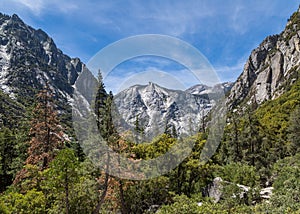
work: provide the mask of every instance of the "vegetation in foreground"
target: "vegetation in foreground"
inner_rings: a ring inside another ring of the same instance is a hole
[[[250,106],[243,115],[232,112],[228,114],[228,124],[225,131],[223,141],[217,152],[209,162],[203,165],[199,161],[200,154],[207,138],[208,129],[190,137],[195,143],[192,153],[178,166],[167,174],[150,180],[139,181],[123,180],[109,175],[96,168],[84,154],[76,141],[65,137],[63,124],[59,122],[50,91],[47,87],[37,95],[35,107],[26,111],[32,113],[17,123],[19,125],[9,127],[2,124],[0,134],[0,213],[153,213],[300,213],[300,138],[300,82],[298,81],[283,95],[275,100],[267,102],[257,109]],[[165,133],[157,137],[150,143],[135,144],[116,133],[112,123],[111,115],[107,113],[112,107],[112,94],[106,94],[103,84],[100,84],[96,98],[95,111],[99,130],[112,149],[134,160],[155,158],[164,153],[177,143],[176,132],[166,129]],[[221,200],[216,204],[212,198],[204,197],[203,193],[205,189],[216,177],[220,177],[227,182],[222,183],[222,193]],[[275,188],[270,199],[262,199],[259,194],[260,189],[267,186],[271,186]],[[236,184],[244,185],[250,188],[245,197],[239,197],[240,191]],[[136,130],[142,130],[137,123]]]

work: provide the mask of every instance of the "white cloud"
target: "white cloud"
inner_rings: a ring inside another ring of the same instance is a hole
[[[238,62],[237,64],[229,66],[226,65],[222,66],[215,67],[215,70],[218,74],[222,82],[228,82],[226,81],[232,82],[236,81],[238,75],[242,73],[244,66],[244,65],[246,61],[242,62]]]
[[[242,70],[244,66],[245,62],[244,62],[231,66],[224,66],[216,67],[215,70],[217,73],[225,73],[235,71],[237,70],[242,71]]]
[[[131,0],[125,1],[117,1],[69,0],[2,0],[8,4],[12,2],[16,2],[29,10],[36,15],[46,14],[46,12],[67,14],[76,21],[80,19],[81,24],[94,25],[95,29],[104,26],[114,32],[126,36],[147,33],[160,33],[174,36],[182,38],[196,34],[204,34],[211,31],[217,27],[228,27],[238,33],[242,34],[246,33],[251,22],[259,22],[259,16],[262,14],[274,14],[277,10],[274,9],[274,4],[272,0],[253,1],[233,0],[228,3],[220,4],[220,1],[210,0],[212,1],[156,1],[135,1]]]
[[[43,9],[44,9],[45,5],[45,1],[41,0],[12,0],[15,2],[19,4],[24,6],[33,12],[33,13],[37,15],[40,14]]]
[[[212,85],[216,84],[220,82],[230,81],[234,81],[236,79],[232,79],[237,76],[232,73],[236,72],[240,73],[242,69],[240,64],[239,65],[231,66],[218,67],[216,70],[218,74],[220,80],[215,80],[211,83],[205,80],[208,78],[202,75],[203,78],[195,76],[191,71],[187,69],[173,70],[162,70],[157,68],[151,67],[146,68],[141,72],[126,72],[126,70],[122,70],[123,75],[119,75],[120,72],[108,76],[104,81],[107,90],[110,91],[110,90],[115,94],[131,86],[139,84],[140,85],[145,85],[149,82],[153,82],[170,89],[181,90],[185,90],[195,85],[200,84],[205,84]],[[205,73],[209,75],[206,71],[200,73]]]
[[[64,0],[66,1],[54,0],[51,1],[47,0],[14,0],[8,1],[10,0],[4,0],[7,4],[14,3],[22,10],[26,10],[27,9],[37,16],[43,15],[46,11],[51,11],[51,10],[55,12],[70,13],[77,9],[78,9],[78,7],[76,1]]]
[[[123,90],[133,85],[139,84],[144,85],[149,84],[147,83],[152,82],[164,87],[171,89],[179,89],[184,90],[185,88],[184,84],[179,79],[172,75],[164,71],[159,70],[154,68],[142,72],[130,76],[126,79],[122,81],[122,83],[118,85],[118,92]]]
[[[115,73],[113,72],[104,79],[104,82],[108,91],[112,91],[115,94],[133,85],[138,85],[136,84],[145,85],[149,83],[149,82],[153,82],[158,84],[161,86],[171,89],[184,90],[194,85],[201,83],[192,72],[187,69],[171,70],[164,70],[160,68],[156,67],[147,67],[141,70],[143,68],[136,68],[130,71],[125,69],[118,69]]]

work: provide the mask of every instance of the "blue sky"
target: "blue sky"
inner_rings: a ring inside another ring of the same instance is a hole
[[[127,0],[104,1],[99,0],[0,0],[0,12],[11,15],[16,13],[28,24],[36,28],[41,28],[53,38],[58,47],[71,57],[79,57],[85,64],[100,50],[111,43],[124,38],[140,34],[160,34],[173,36],[187,42],[197,48],[211,63],[222,81],[234,81],[242,71],[243,66],[250,53],[266,36],[279,33],[283,30],[290,15],[297,9],[300,2],[293,0],[195,0],[187,0],[183,1],[177,0],[170,1],[166,0],[149,1]],[[120,70],[127,68],[132,72],[137,68],[141,72],[151,69],[161,70],[166,67],[164,63],[160,64],[155,58],[152,63],[137,63],[134,69],[134,63],[128,63],[120,66]],[[113,80],[118,81],[118,76],[113,76],[108,82]],[[173,68],[183,69],[174,64]]]

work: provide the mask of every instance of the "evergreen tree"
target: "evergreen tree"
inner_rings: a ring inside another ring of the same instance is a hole
[[[300,151],[300,106],[297,106],[293,112],[291,113],[290,117],[288,130],[289,132],[289,139],[291,143],[291,147],[290,149],[292,154],[295,154]]]
[[[114,126],[113,121],[113,112],[115,111],[115,107],[113,101],[113,95],[111,91],[107,95],[105,88],[100,70],[99,69],[98,78],[98,87],[96,92],[95,103],[95,112],[97,123],[97,127],[101,135],[108,145],[116,152],[120,152],[120,137],[117,133]],[[111,177],[109,174],[111,162],[111,159],[109,151],[104,151],[104,155],[106,155],[106,167],[103,174],[98,178],[100,185],[100,190],[101,193],[96,206],[93,212],[95,214],[99,213],[106,199],[113,203],[117,201],[115,200],[120,200],[121,204],[121,212],[126,214],[126,211],[123,193],[123,183],[121,180]],[[113,196],[116,191],[118,192],[119,198]],[[117,187],[118,191],[114,189]],[[111,206],[113,207],[117,208],[113,205]]]
[[[23,127],[23,123],[18,129],[10,129],[4,126],[0,128],[0,192],[4,191],[9,185],[11,185],[16,174],[22,167],[23,162],[25,161],[27,157],[26,153],[28,145],[25,141],[28,141],[28,132],[27,128]]]
[[[201,112],[200,126],[199,131],[200,132],[205,133],[206,132],[207,124],[206,125],[207,121],[206,122],[207,119],[204,112],[204,107]]]
[[[256,166],[256,164],[259,160],[259,155],[261,143],[261,138],[259,132],[259,126],[260,126],[259,122],[255,116],[253,112],[254,111],[246,110],[246,115],[244,119],[243,129],[241,134],[241,138],[243,151],[243,157],[244,161],[248,162],[251,166]]]
[[[106,104],[105,103],[108,97],[108,95],[105,89],[105,84],[104,86],[102,75],[99,69],[98,74],[98,85],[96,91],[95,104],[94,111],[96,115],[97,126],[100,132],[101,136],[103,136],[103,138],[105,138],[106,132],[104,125],[105,120],[104,119],[104,118],[107,113],[105,107]]]
[[[39,170],[43,170],[47,168],[55,156],[56,152],[63,147],[63,135],[62,128],[59,124],[59,121],[54,106],[53,96],[50,89],[47,84],[44,89],[37,95],[37,104],[33,112],[33,118],[31,122],[30,136],[32,137],[29,143],[28,156],[24,164],[34,165],[38,166]],[[24,168],[16,175],[15,183],[19,182],[23,178],[24,178],[26,173],[26,169]]]
[[[234,149],[234,160],[236,161],[240,161],[241,159],[241,155],[240,142],[239,137],[240,131],[238,127],[238,122],[236,116],[237,115],[233,115],[232,120],[232,135],[231,137]]]
[[[49,170],[45,174],[46,179],[44,183],[44,188],[47,192],[46,197],[52,198],[57,198],[59,202],[58,207],[60,208],[59,212],[63,212],[63,208],[66,214],[71,213],[70,211],[75,208],[70,206],[72,192],[74,189],[74,185],[76,185],[79,179],[78,173],[76,169],[79,165],[78,161],[75,156],[74,152],[70,149],[65,149],[60,151],[53,161],[51,162]]]
[[[138,114],[136,117],[134,130],[138,133],[141,134],[143,134],[144,130],[140,122]]]
[[[178,136],[176,128],[174,124],[172,124],[172,137],[176,139],[178,138]]]
[[[13,178],[12,177],[10,173],[11,166],[13,161],[14,156],[15,158],[14,143],[14,137],[12,133],[9,129],[5,128],[2,128],[0,134],[0,192],[4,191],[7,186],[11,184]]]

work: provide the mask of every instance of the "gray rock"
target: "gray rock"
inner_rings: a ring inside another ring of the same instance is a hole
[[[266,187],[268,188],[264,188],[260,190],[260,197],[263,199],[270,199],[271,196],[273,192],[274,188],[272,187]]]
[[[62,51],[58,49],[52,39],[43,31],[39,29],[37,30],[25,24],[17,15],[9,16],[0,14],[0,36],[1,40],[0,45],[0,87],[4,92],[9,93],[11,97],[20,96],[24,98],[32,98],[36,91],[44,87],[47,82],[50,86],[50,88],[58,99],[61,105],[66,105],[73,92],[73,86],[78,76],[84,68],[83,63],[77,58],[73,59],[62,53]]]
[[[260,44],[258,48],[254,49],[251,54],[245,65],[242,73],[237,80],[231,90],[227,100],[227,103],[230,109],[236,108],[238,106],[243,103],[249,104],[255,102],[259,104],[267,100],[274,99],[282,94],[286,90],[286,86],[292,83],[291,79],[294,71],[300,64],[300,27],[290,21],[287,25],[286,29],[279,35],[269,36]]]
[[[135,85],[117,94],[114,99],[115,104],[118,108],[119,114],[132,130],[135,128],[137,119],[138,117],[139,125],[144,131],[145,136],[148,140],[155,136],[164,132],[167,127],[171,133],[174,126],[177,135],[185,135],[194,134],[199,131],[201,123],[201,119],[208,114],[208,113],[215,104],[215,103],[212,91],[210,95],[202,93],[202,91],[195,88],[185,91],[167,89],[153,83],[149,83],[148,85]],[[191,91],[201,91],[201,94],[192,94]],[[221,90],[219,86],[218,91],[214,93],[216,94]]]
[[[216,177],[210,185],[208,185],[205,189],[204,196],[212,198],[215,203],[218,203],[221,199],[223,186],[222,183],[223,182],[222,178],[218,177]]]
[[[210,185],[209,185],[204,189],[203,196],[212,198],[215,204],[216,203],[217,203],[222,199],[223,195],[223,190],[224,186],[229,185],[237,185],[235,186],[239,187],[239,191],[238,191],[231,196],[232,197],[234,198],[239,197],[239,199],[242,199],[247,198],[247,195],[250,189],[250,187],[244,185],[236,184],[231,182],[225,181],[221,178],[220,177],[216,177]]]

